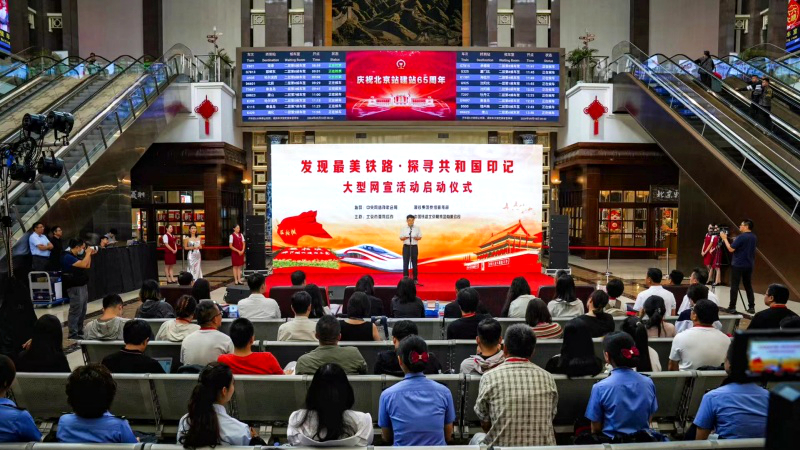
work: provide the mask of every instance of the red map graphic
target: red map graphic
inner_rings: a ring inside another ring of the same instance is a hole
[[[317,211],[307,211],[295,216],[285,218],[278,224],[278,234],[283,241],[289,245],[296,246],[300,238],[304,236],[309,236],[321,238],[331,238],[327,231],[323,229],[322,225],[317,222]]]
[[[456,52],[416,51],[360,51],[348,53],[346,59],[346,89],[347,95],[346,106],[347,120],[376,121],[451,121],[456,119]]]

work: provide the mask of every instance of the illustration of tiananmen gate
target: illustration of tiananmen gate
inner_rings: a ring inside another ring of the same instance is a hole
[[[507,254],[515,253],[526,250],[537,250],[541,248],[542,234],[530,235],[519,220],[518,223],[511,226],[497,233],[493,233],[490,238],[480,245],[480,250],[475,254],[479,260]]]

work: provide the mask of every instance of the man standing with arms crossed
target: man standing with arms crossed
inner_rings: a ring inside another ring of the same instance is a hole
[[[409,260],[413,268],[413,277],[414,283],[419,285],[418,278],[418,241],[422,239],[420,228],[414,225],[415,221],[415,215],[407,215],[407,226],[403,227],[400,233],[400,240],[403,241],[403,276],[408,278],[408,272]]]

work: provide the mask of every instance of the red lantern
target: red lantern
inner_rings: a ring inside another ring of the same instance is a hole
[[[595,96],[595,100],[588,106],[583,110],[585,114],[588,114],[594,123],[594,135],[599,135],[599,125],[598,121],[600,117],[604,114],[608,112],[608,108],[602,105]]]
[[[218,107],[214,105],[210,102],[206,96],[205,100],[200,103],[195,109],[195,112],[199,114],[205,121],[205,131],[206,135],[210,135],[210,128],[209,119],[218,111]]]

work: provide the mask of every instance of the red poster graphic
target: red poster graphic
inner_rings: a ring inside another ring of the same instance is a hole
[[[456,52],[416,51],[360,51],[348,53],[346,59],[346,112],[348,120],[375,121],[403,121],[432,120],[451,121],[456,120]]]
[[[800,4],[795,0],[790,0],[788,5],[787,18],[787,31],[790,31],[797,27],[800,23]]]

